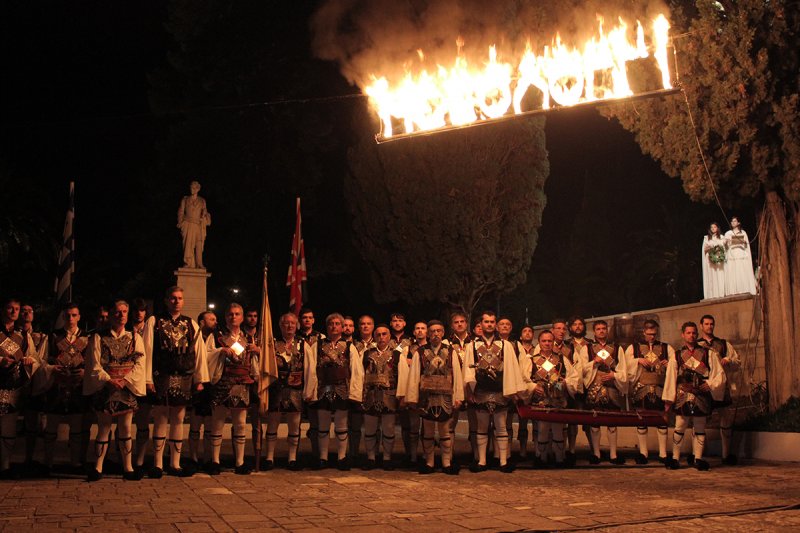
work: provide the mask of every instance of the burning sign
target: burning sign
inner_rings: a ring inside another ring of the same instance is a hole
[[[457,53],[451,65],[426,65],[424,51],[418,51],[419,63],[405,66],[405,75],[396,80],[380,74],[373,74],[365,92],[381,123],[381,131],[377,137],[379,142],[393,138],[475,124],[512,116],[555,108],[635,96],[628,75],[628,62],[652,57],[660,73],[661,90],[672,89],[667,54],[669,23],[663,13],[644,26],[638,20],[632,24],[621,18],[609,29],[599,15],[596,33],[579,47],[565,43],[557,33],[550,44],[536,51],[529,42],[523,54],[516,60],[499,57],[495,47],[490,47],[482,61],[469,61],[464,53],[465,42],[460,38],[456,41]],[[533,90],[540,98],[526,97]]]

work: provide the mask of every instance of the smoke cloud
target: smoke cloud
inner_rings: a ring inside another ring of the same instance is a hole
[[[597,30],[597,15],[604,16],[607,25],[615,24],[620,15],[631,23],[638,18],[645,25],[659,13],[668,14],[668,7],[660,0],[643,1],[629,0],[581,1],[469,0],[326,0],[311,19],[313,53],[319,58],[337,62],[348,81],[362,88],[370,84],[373,74],[396,79],[403,75],[407,66],[420,64],[418,49],[424,53],[424,63],[431,71],[437,64],[451,66],[457,51],[456,41],[460,36],[464,41],[463,53],[469,61],[486,61],[488,46],[496,45],[499,58],[513,63],[521,57],[528,39],[536,50],[549,43],[558,31],[565,42],[581,43]]]

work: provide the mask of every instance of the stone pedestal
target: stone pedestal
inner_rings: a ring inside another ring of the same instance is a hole
[[[206,288],[207,280],[212,275],[204,269],[190,268],[183,267],[174,272],[177,279],[177,285],[184,289],[184,306],[182,314],[190,317],[196,319],[200,312],[207,310],[207,297]]]

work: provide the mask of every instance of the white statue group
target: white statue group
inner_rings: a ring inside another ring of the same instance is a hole
[[[723,235],[718,223],[710,223],[707,235],[703,237],[702,255],[704,299],[718,298],[741,294],[756,294],[756,287],[750,243],[746,232],[742,227],[737,217],[732,217],[730,224],[732,228]]]

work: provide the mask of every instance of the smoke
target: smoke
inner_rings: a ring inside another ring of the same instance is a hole
[[[464,43],[463,53],[469,60],[486,61],[488,47],[496,44],[500,60],[504,58],[512,62],[520,57],[529,39],[535,48],[549,43],[558,31],[564,41],[579,43],[596,31],[598,14],[604,17],[608,25],[616,23],[617,17],[622,16],[632,23],[637,17],[644,25],[659,13],[669,13],[663,0],[636,1],[630,0],[579,1],[471,0],[326,0],[311,18],[312,50],[318,58],[337,62],[348,82],[363,88],[370,83],[372,75],[399,77],[408,65],[419,63],[418,49],[424,53],[424,64],[431,69],[438,64],[451,66],[457,51],[456,40],[462,36]]]

